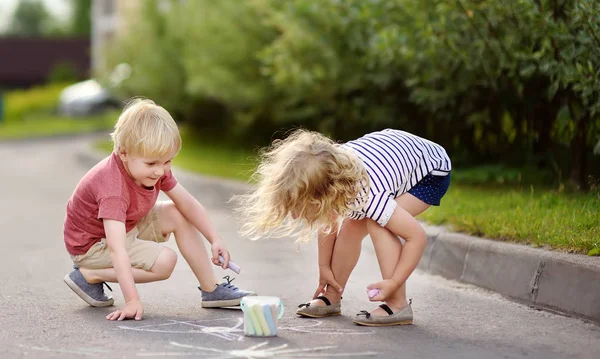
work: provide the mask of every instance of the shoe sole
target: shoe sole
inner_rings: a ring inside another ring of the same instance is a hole
[[[320,315],[318,314],[304,313],[300,313],[296,312],[296,315],[301,317],[318,318],[322,318],[334,316],[340,316],[341,314],[341,312],[337,312],[324,314]]]
[[[240,303],[243,297],[241,297],[241,298],[228,300],[214,301],[202,301],[201,303],[201,307],[204,308],[214,308],[229,307],[240,306]],[[250,295],[245,295],[248,296],[256,296],[256,294],[248,294]]]
[[[386,326],[408,325],[414,324],[412,320],[406,320],[408,321],[403,321],[387,323],[372,323],[360,322],[354,321],[355,324],[363,326],[371,326],[375,327]]]
[[[114,300],[111,296],[108,301],[98,301],[91,297],[72,281],[72,280],[68,275],[64,277],[64,281],[72,291],[76,294],[89,305],[95,307],[106,307],[114,305]]]

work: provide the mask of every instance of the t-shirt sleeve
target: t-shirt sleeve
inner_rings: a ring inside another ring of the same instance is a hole
[[[168,171],[161,179],[160,191],[161,190],[167,192],[173,189],[178,183],[177,179],[175,177],[172,173],[172,171]]]
[[[391,216],[396,208],[397,204],[394,198],[394,194],[390,191],[385,191],[376,194],[371,198],[365,207],[365,212],[367,217],[374,220],[383,227],[386,226]]]
[[[126,214],[128,205],[124,198],[120,197],[106,197],[100,199],[98,204],[99,206],[98,215],[98,219],[107,219],[119,221],[125,223],[126,221]]]

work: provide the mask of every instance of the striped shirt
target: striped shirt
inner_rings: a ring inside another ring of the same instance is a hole
[[[395,198],[407,192],[428,174],[447,175],[451,170],[451,162],[445,150],[442,146],[420,137],[400,130],[387,129],[382,131],[371,133],[355,140],[345,143],[341,146],[350,149],[362,160],[370,180],[369,194],[367,202],[361,210],[352,212],[347,218],[354,219],[370,218],[385,227],[396,207]]]

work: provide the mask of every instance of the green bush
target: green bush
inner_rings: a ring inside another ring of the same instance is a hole
[[[158,10],[156,0],[145,2],[144,13],[125,38],[120,38],[108,57],[111,67],[124,61],[133,65],[132,76],[121,85],[122,94],[148,96],[167,107],[180,120],[189,121],[196,129],[265,142],[269,141],[275,130],[301,126],[319,130],[340,139],[348,139],[372,130],[388,127],[404,129],[435,141],[447,148],[455,163],[466,166],[496,163],[509,167],[534,167],[553,174],[553,183],[570,181],[575,187],[586,188],[588,175],[600,175],[600,157],[593,158],[593,149],[600,138],[600,21],[600,2],[591,0],[535,1],[458,0],[449,2],[401,0],[288,0],[238,0],[173,2],[168,11]]]
[[[70,62],[60,62],[54,65],[49,74],[47,80],[50,84],[57,83],[61,84],[68,83],[73,83],[79,81],[80,77],[75,66]]]
[[[42,113],[46,114],[56,109],[60,93],[68,84],[64,83],[53,84],[38,86],[24,90],[15,90],[6,92],[4,96],[5,112],[5,121],[8,123],[21,121],[27,117]]]

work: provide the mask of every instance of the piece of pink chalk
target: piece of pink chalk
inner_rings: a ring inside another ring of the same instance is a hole
[[[381,292],[377,289],[370,289],[369,291],[368,289],[368,294],[369,298],[372,298],[378,295]]]

